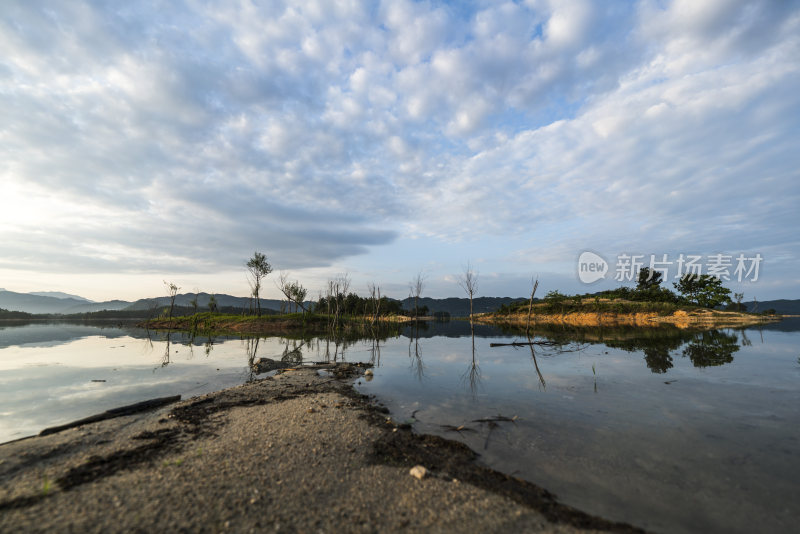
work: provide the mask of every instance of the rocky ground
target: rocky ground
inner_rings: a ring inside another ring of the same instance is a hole
[[[609,522],[559,504],[551,494],[535,485],[482,467],[473,452],[459,443],[413,433],[407,426],[396,425],[385,411],[352,389],[352,379],[364,369],[353,365],[290,369],[273,377],[142,413],[96,422],[50,434],[0,445],[0,532],[219,532],[367,532],[384,531],[527,532],[640,531],[627,525]]]

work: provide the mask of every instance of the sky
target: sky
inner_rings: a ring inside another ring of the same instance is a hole
[[[410,281],[421,273],[429,297],[465,296],[457,278],[469,265],[478,275],[478,296],[526,296],[536,275],[540,291],[591,292],[629,284],[632,270],[659,261],[671,283],[685,259],[717,272],[745,301],[800,297],[800,2],[715,0],[411,2],[170,0],[129,2],[4,0],[0,9],[0,287],[14,291],[63,291],[95,300],[144,298],[164,294],[164,280],[188,290],[247,295],[244,263],[257,251],[266,254],[274,269],[261,294],[275,298],[278,272],[300,281],[315,297],[329,278],[348,273],[355,291],[364,295],[371,281],[392,298],[408,297]],[[578,264],[586,251],[607,263],[605,278],[585,284]]]

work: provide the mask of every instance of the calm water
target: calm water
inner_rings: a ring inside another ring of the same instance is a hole
[[[254,376],[248,363],[260,357],[296,362],[335,359],[375,362],[374,378],[356,386],[364,393],[375,394],[389,407],[395,420],[411,422],[416,430],[463,441],[480,453],[483,463],[527,479],[553,491],[563,501],[587,511],[663,532],[785,532],[795,530],[800,514],[800,324],[793,320],[757,329],[716,331],[702,334],[645,330],[537,331],[536,340],[545,343],[531,348],[489,345],[523,339],[491,327],[476,326],[473,337],[468,323],[458,322],[407,328],[400,337],[340,343],[321,339],[293,340],[190,339],[180,335],[149,339],[142,330],[58,324],[0,327],[0,440],[9,440],[116,406],[164,395],[181,394],[189,396],[244,382]]]
[[[157,334],[132,327],[79,325],[62,323],[47,324],[36,323],[24,325],[0,325],[0,442],[36,434],[44,428],[68,422],[113,408],[157,397],[180,394],[185,398],[241,384],[253,376],[248,363],[255,347],[259,356],[279,358],[298,343],[277,338],[260,339],[256,348],[254,341],[235,338],[189,338],[181,333],[171,333],[168,344],[166,334]]]

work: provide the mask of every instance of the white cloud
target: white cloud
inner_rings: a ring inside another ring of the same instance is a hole
[[[600,242],[597,248],[625,243],[731,247],[740,242],[778,246],[797,242],[783,230],[797,224],[797,151],[800,63],[800,11],[796,2],[642,2],[636,6],[582,2],[486,3],[475,11],[438,2],[391,2],[374,9],[362,2],[172,3],[155,12],[143,4],[116,8],[84,2],[43,6],[34,2],[11,3],[0,18],[0,175],[3,185],[2,266],[30,270],[46,256],[53,270],[157,270],[177,267],[211,271],[236,265],[255,248],[267,248],[289,268],[329,265],[405,234],[453,242],[487,234],[561,250],[560,243]]]

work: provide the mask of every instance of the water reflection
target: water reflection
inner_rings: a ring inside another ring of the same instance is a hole
[[[165,344],[165,350],[161,362],[160,367],[166,367],[170,362],[170,347],[171,339],[168,333]]]
[[[374,380],[355,386],[363,392],[377,395],[398,418],[412,417],[415,431],[444,433],[484,452],[482,459],[488,464],[541,484],[576,506],[664,531],[789,531],[796,523],[796,481],[800,478],[798,392],[800,377],[796,328],[766,326],[758,331],[720,330],[701,333],[674,329],[573,329],[538,325],[529,335],[460,321],[449,324],[425,323],[404,325],[402,337],[370,331],[347,337],[203,337],[173,332],[169,335],[119,328],[94,329],[81,325],[38,325],[0,330],[0,367],[0,402],[5,412],[0,420],[0,440],[11,439],[111,408],[169,394],[198,395],[264,376],[269,367],[253,368],[262,362],[284,365],[348,359],[375,363]],[[491,348],[491,340],[505,343],[506,348]],[[206,359],[192,350],[203,345]],[[52,340],[42,333],[49,328],[54,334]],[[601,394],[592,393],[595,381]]]
[[[376,367],[380,367],[381,352],[381,348],[380,344],[381,340],[377,335],[373,335],[370,340],[371,344],[370,353],[370,359],[369,363]]]
[[[534,344],[531,338],[529,336],[529,345],[531,356],[539,381],[540,387],[541,385],[542,390],[546,390],[546,382],[539,368],[535,352]]]
[[[474,326],[470,319],[471,333],[471,361],[465,373],[462,377],[462,381],[466,383],[473,398],[477,398],[477,394],[481,381],[481,370],[478,364],[476,353]]]
[[[409,339],[408,353],[412,374],[416,377],[418,381],[422,382],[425,372],[425,368],[422,356],[419,339],[420,324],[422,323],[423,330],[427,330],[427,324],[415,319],[413,330],[413,334]],[[413,355],[412,352],[412,345],[413,347]]]
[[[604,345],[608,347],[621,349],[628,352],[639,352],[643,353],[645,363],[652,373],[664,374],[674,367],[674,356],[679,355],[689,358],[694,366],[700,368],[723,365],[733,362],[733,353],[738,351],[740,346],[752,346],[751,341],[744,330],[711,330],[702,332],[672,328],[633,329],[629,328],[607,328],[577,329],[564,328],[539,329],[540,336],[562,346],[559,352],[566,351],[563,346],[570,342],[591,345]]]
[[[733,362],[733,352],[739,351],[738,338],[734,333],[727,333],[720,331],[713,330],[696,334],[693,338],[682,351],[683,356],[688,356],[695,367],[704,367],[717,366]]]
[[[456,439],[481,452],[484,463],[546,486],[570,504],[659,531],[676,532],[787,531],[796,524],[796,499],[792,497],[800,469],[797,401],[800,361],[796,347],[798,336],[764,328],[764,348],[753,330],[719,330],[700,332],[675,329],[583,329],[531,327],[530,337],[521,331],[472,330],[467,321],[455,323],[461,336],[434,335],[447,327],[433,324],[426,330],[404,327],[402,342],[388,344],[374,381],[357,386],[361,392],[377,395],[401,421],[411,417],[415,431]],[[422,383],[408,363],[418,341],[424,354],[426,374]]]

